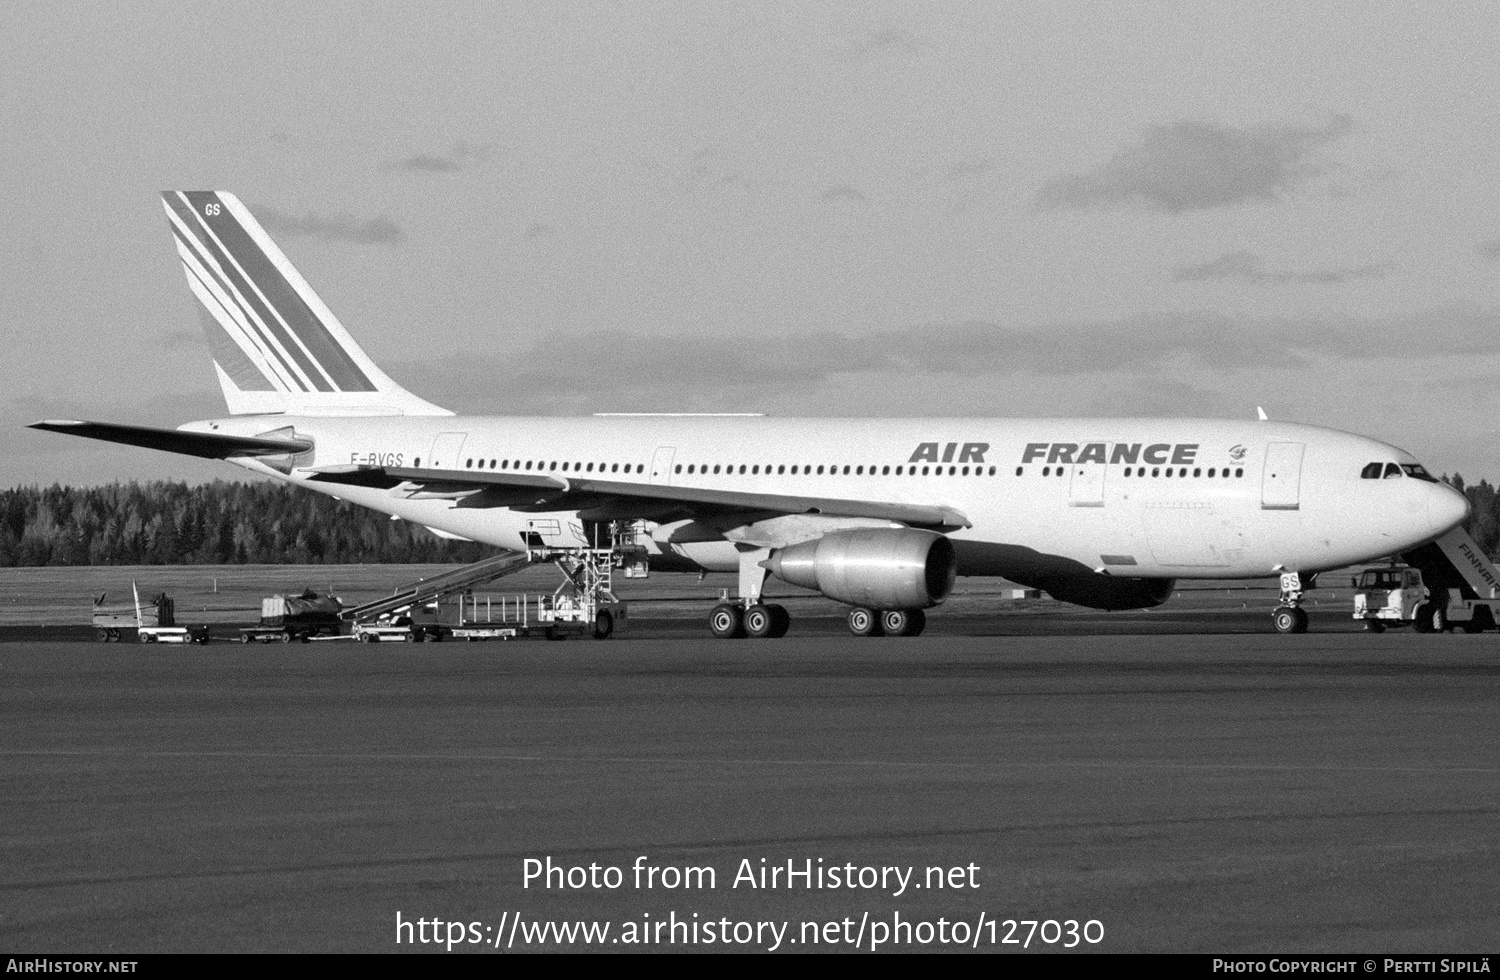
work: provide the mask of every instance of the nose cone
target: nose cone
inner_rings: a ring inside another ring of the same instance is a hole
[[[1464,522],[1469,517],[1470,507],[1464,495],[1446,484],[1431,485],[1426,507],[1430,528],[1434,533],[1442,534]]]

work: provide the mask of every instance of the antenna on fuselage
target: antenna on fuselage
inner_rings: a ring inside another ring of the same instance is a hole
[[[1263,422],[1269,420],[1268,416],[1263,407],[1257,405],[1257,412],[1258,420]]]

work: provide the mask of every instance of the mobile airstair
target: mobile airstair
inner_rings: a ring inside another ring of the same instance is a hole
[[[637,543],[635,527],[628,524],[612,525],[607,546],[561,545],[547,542],[559,538],[555,521],[534,521],[526,536],[527,551],[503,553],[457,569],[404,585],[389,595],[343,611],[355,638],[365,641],[397,639],[441,639],[447,636],[468,639],[510,638],[538,633],[553,639],[574,631],[603,639],[625,624],[626,605],[613,594],[613,569],[622,568],[630,578],[634,569],[645,568],[645,550]],[[511,597],[496,603],[486,600],[482,616],[473,589],[545,561],[555,564],[565,579],[553,593]],[[582,527],[572,526],[573,540],[586,541]]]

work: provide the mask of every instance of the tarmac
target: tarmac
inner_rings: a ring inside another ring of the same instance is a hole
[[[853,639],[836,618],[801,617],[785,640],[712,641],[696,620],[634,622],[631,633],[604,642],[160,647],[10,637],[0,656],[0,946],[17,952],[444,951],[459,924],[454,951],[976,949],[980,951],[1490,952],[1500,934],[1500,635],[1359,634],[1341,612],[1315,610],[1309,635],[1272,634],[1266,609],[1219,608],[1104,614],[1060,608],[985,617],[935,615],[923,638]],[[536,928],[579,921],[610,924],[592,943]]]

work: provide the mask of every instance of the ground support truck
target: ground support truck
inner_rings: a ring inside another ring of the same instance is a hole
[[[167,594],[161,593],[147,603],[142,603],[137,586],[133,583],[133,604],[106,605],[106,594],[101,594],[93,604],[92,620],[98,642],[119,642],[123,629],[134,628],[140,643],[196,644],[205,646],[211,637],[208,625],[184,626],[175,623],[175,603]]]
[[[1429,633],[1459,629],[1470,634],[1500,628],[1500,574],[1464,529],[1457,528],[1432,543],[1402,555],[1402,562],[1383,567],[1366,569],[1355,579],[1354,619],[1363,621],[1370,632],[1380,632],[1389,627],[1411,626],[1417,632]]]
[[[259,625],[240,628],[240,643],[306,641],[314,637],[340,635],[342,604],[338,598],[319,594],[309,589],[298,595],[273,595],[263,599]]]

